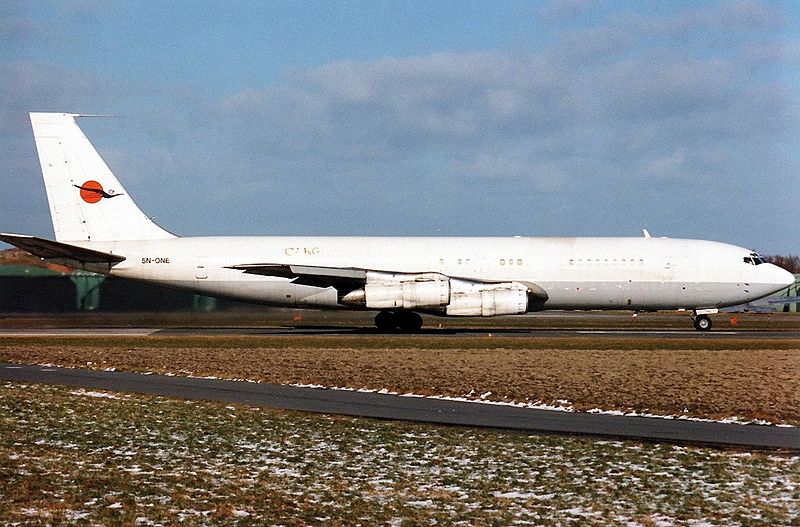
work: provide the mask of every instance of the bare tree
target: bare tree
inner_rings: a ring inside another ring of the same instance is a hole
[[[770,255],[763,258],[769,262],[777,265],[792,273],[796,274],[800,273],[800,256],[792,255]]]

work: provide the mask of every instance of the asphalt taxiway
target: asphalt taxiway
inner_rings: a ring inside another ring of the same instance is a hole
[[[300,411],[439,424],[512,430],[529,433],[565,434],[674,443],[761,449],[777,449],[800,453],[800,428],[734,424],[715,422],[555,411],[499,404],[447,400],[435,398],[291,386],[239,381],[124,372],[55,367],[0,362],[0,380],[18,382],[51,384],[181,398],[237,403]]]

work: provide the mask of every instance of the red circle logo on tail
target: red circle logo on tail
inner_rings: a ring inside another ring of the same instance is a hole
[[[96,203],[102,199],[104,195],[104,190],[102,186],[98,181],[90,180],[84,183],[79,187],[80,191],[80,195],[83,200],[88,203]]]

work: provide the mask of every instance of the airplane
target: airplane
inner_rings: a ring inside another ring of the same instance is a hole
[[[179,237],[161,228],[140,210],[78,126],[76,119],[87,115],[67,113],[29,113],[45,185],[56,240],[17,234],[0,234],[0,239],[46,260],[99,273],[207,295],[267,305],[304,308],[375,310],[375,326],[382,332],[419,330],[423,323],[421,314],[458,317],[482,317],[523,314],[543,310],[692,310],[694,327],[702,332],[712,329],[711,317],[720,308],[749,302],[788,287],[796,278],[751,250],[719,242],[651,237],[645,229],[643,237],[297,237]]]

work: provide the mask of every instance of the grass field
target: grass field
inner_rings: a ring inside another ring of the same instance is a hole
[[[670,339],[618,335],[601,338],[595,336],[549,337],[546,332],[531,336],[489,332],[466,336],[442,334],[403,335],[179,336],[118,337],[0,337],[0,360],[52,364],[66,366],[160,372],[292,384],[309,384],[432,395],[483,398],[499,401],[547,404],[583,410],[595,409],[719,419],[724,418],[800,425],[800,343],[797,339],[761,340],[744,332],[738,338],[717,338],[692,332]]]
[[[294,413],[242,406],[6,382],[0,385],[0,525],[487,525],[772,526],[800,524],[800,457],[652,444],[498,432]],[[799,316],[738,316],[734,326],[726,317],[716,319],[716,328],[737,332],[724,338],[688,331],[665,338],[624,335],[554,337],[549,331],[567,328],[618,329],[627,327],[686,330],[686,315],[645,315],[636,318],[616,315],[454,321],[419,335],[335,334],[321,336],[241,334],[206,336],[82,337],[0,337],[0,360],[106,369],[145,371],[456,396],[648,413],[800,424],[800,342],[790,338],[764,340],[749,330],[797,331]],[[12,316],[0,319],[0,327],[235,327],[290,326],[323,327],[370,326],[370,316],[278,311],[265,320],[263,314],[149,315]],[[447,333],[448,328],[472,328],[467,336]],[[540,332],[516,333],[531,326]]]
[[[632,527],[734,525],[764,526],[797,525],[800,520],[800,457],[549,436],[536,436],[303,414],[195,401],[184,401],[47,386],[1,383],[0,388],[0,523],[7,525],[395,525],[628,525]]]

